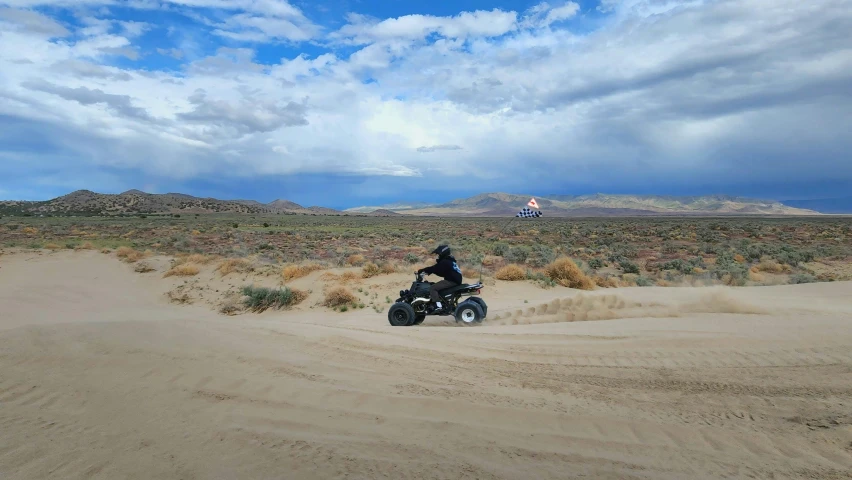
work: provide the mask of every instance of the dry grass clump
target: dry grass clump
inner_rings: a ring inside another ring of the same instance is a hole
[[[362,271],[362,275],[361,273],[362,278],[370,278],[376,276],[380,274],[380,269],[375,263],[369,262],[363,266]]]
[[[397,270],[395,266],[393,264],[389,263],[385,263],[379,266],[381,274],[391,274],[396,272]]]
[[[309,265],[288,265],[283,268],[282,272],[282,276],[285,281],[291,281],[291,280],[304,277],[315,271],[322,270],[322,266],[318,264],[311,264]]]
[[[192,276],[196,275],[200,272],[200,268],[198,265],[190,263],[182,263],[174,266],[164,274],[164,278],[172,276]]]
[[[571,258],[564,257],[556,260],[545,267],[545,274],[553,281],[562,286],[576,289],[591,290],[595,289],[595,284],[577,265]]]
[[[763,258],[759,264],[754,266],[751,270],[755,272],[762,272],[778,274],[785,273],[790,273],[792,270],[790,266],[785,264],[781,264],[773,259]]]
[[[76,245],[75,250],[91,250],[95,248],[93,244],[91,242],[87,242],[77,246]]]
[[[127,263],[134,263],[140,260],[146,256],[146,254],[138,251],[130,247],[120,247],[116,252],[117,257],[121,259]]]
[[[54,243],[48,243],[44,248],[49,250],[54,251],[61,249],[61,246],[58,245]]]
[[[618,288],[618,283],[616,279],[612,277],[608,276],[605,277],[601,276],[596,276],[592,278],[596,285],[603,288]]]
[[[145,262],[141,262],[136,265],[136,266],[134,270],[135,272],[140,273],[146,273],[156,270]]]
[[[351,255],[347,258],[346,263],[351,266],[359,266],[363,265],[365,261],[365,257],[363,255],[359,254],[354,254],[352,255]]]
[[[495,274],[495,278],[506,281],[518,281],[526,279],[526,274],[524,269],[518,265],[514,264],[510,264],[503,267],[498,270]]]
[[[348,283],[348,282],[362,278],[357,272],[350,271],[346,271],[340,275],[339,280],[344,283]]]
[[[38,229],[37,229],[33,227],[26,227],[21,230],[22,233],[29,235],[34,235],[38,233]]]
[[[232,273],[246,273],[254,270],[254,268],[250,262],[244,259],[238,258],[240,259],[227,259],[218,265],[215,271],[219,272],[221,276],[226,276]]]
[[[328,307],[335,308],[354,303],[357,301],[357,297],[344,287],[340,286],[330,290],[326,293],[323,305]]]

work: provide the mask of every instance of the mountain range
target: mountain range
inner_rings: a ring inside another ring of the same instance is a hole
[[[0,214],[10,215],[105,215],[234,213],[239,214],[271,214],[356,215],[383,216],[409,215],[432,216],[513,216],[534,197],[545,217],[669,215],[820,215],[818,210],[788,205],[775,201],[721,195],[699,196],[618,195],[603,194],[585,195],[547,195],[542,197],[503,193],[485,193],[444,203],[397,203],[381,206],[352,208],[342,211],[320,206],[305,207],[288,200],[277,200],[267,203],[250,200],[221,200],[213,198],[201,198],[179,193],[153,194],[132,190],[119,194],[102,194],[83,189],[48,201],[0,201]]]
[[[543,215],[555,217],[637,215],[819,215],[817,211],[789,206],[776,201],[721,195],[697,196],[625,195],[596,194],[590,195],[547,195],[543,197],[502,193],[486,193],[439,204],[399,204],[376,207],[360,207],[346,210],[346,212],[368,213],[380,208],[408,215],[461,216],[498,216],[515,215],[534,197]]]

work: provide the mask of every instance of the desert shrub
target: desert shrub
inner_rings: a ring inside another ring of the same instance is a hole
[[[652,286],[656,283],[653,280],[647,277],[643,276],[639,275],[641,276],[636,277],[635,281],[636,285],[640,287],[645,287]]]
[[[789,280],[789,284],[798,284],[813,283],[818,280],[812,275],[804,273],[798,273],[791,276]]]
[[[496,256],[504,257],[508,252],[509,254],[510,249],[509,245],[501,242],[502,243],[497,243],[491,247],[491,253]]]
[[[254,268],[249,261],[241,258],[237,259],[231,258],[233,259],[227,259],[220,263],[216,270],[222,277],[232,273],[246,273],[254,270]]]
[[[544,273],[540,272],[533,271],[528,269],[526,273],[526,278],[538,284],[544,288],[551,288],[556,286],[557,282]]]
[[[379,275],[380,271],[379,267],[375,263],[369,262],[363,265],[362,272],[362,278],[370,278]]]
[[[589,268],[596,270],[603,268],[604,264],[603,260],[599,258],[593,258],[588,261]]]
[[[363,255],[359,254],[353,254],[348,257],[346,261],[347,264],[353,266],[359,266],[363,265],[365,261],[365,257]]]
[[[135,272],[140,273],[147,273],[155,270],[155,269],[151,267],[151,266],[144,262],[139,262],[141,263],[137,263],[136,267],[134,268]]]
[[[282,276],[285,281],[290,281],[295,279],[304,277],[315,271],[321,270],[323,267],[317,264],[311,264],[307,265],[287,265],[282,270]]]
[[[58,245],[54,243],[49,243],[44,246],[45,250],[46,249],[54,251],[57,250],[61,249],[62,248]]]
[[[673,260],[666,262],[661,265],[661,270],[674,270],[684,274],[689,274],[694,272],[696,267],[700,268],[702,264],[701,258],[697,257],[689,261],[687,261],[680,259]]]
[[[119,248],[116,252],[116,256],[124,261],[128,263],[134,263],[143,258],[145,254],[134,249],[129,247],[124,246]]]
[[[410,252],[405,255],[404,260],[406,262],[412,264],[416,263],[419,261],[419,257],[415,254],[412,252]]]
[[[379,269],[381,274],[391,274],[396,272],[396,269],[394,265],[390,263],[386,262],[379,265]]]
[[[619,266],[624,273],[633,274],[640,274],[639,266],[635,263],[624,259],[619,261]]]
[[[90,242],[86,242],[82,244],[75,247],[76,250],[89,250],[94,249],[94,245]]]
[[[605,288],[614,288],[619,287],[615,279],[609,276],[596,276],[592,279],[597,286]]]
[[[754,267],[757,271],[777,274],[784,273],[788,273],[792,270],[789,265],[783,265],[777,262],[775,259],[764,258]]]
[[[729,250],[719,254],[716,260],[716,268],[713,274],[725,284],[731,286],[741,286],[745,285],[748,278],[749,268],[745,265],[737,262],[733,254]]]
[[[339,286],[332,289],[327,292],[324,299],[323,305],[328,307],[335,308],[346,306],[357,302],[357,297],[344,287]]]
[[[556,259],[556,255],[553,250],[553,249],[544,245],[537,244],[533,247],[528,259],[531,266],[536,267],[543,267],[551,263]]]
[[[638,257],[638,252],[637,248],[632,245],[624,243],[617,243],[619,244],[614,244],[610,247],[613,257],[619,258],[623,257],[629,259]]]
[[[526,274],[523,268],[516,264],[511,264],[503,267],[498,270],[495,274],[495,278],[506,281],[517,281],[526,279]]]
[[[200,272],[200,268],[198,265],[189,263],[182,263],[174,266],[164,274],[164,278],[174,276],[192,276],[196,275]]]
[[[814,260],[816,256],[816,251],[809,249],[798,250],[793,247],[786,245],[782,247],[781,251],[773,255],[779,262],[788,264],[796,267],[802,263],[806,263]]]
[[[521,264],[525,263],[529,256],[530,252],[530,248],[525,246],[512,247],[504,257],[508,262],[512,263]]]
[[[243,302],[247,309],[254,312],[261,312],[270,308],[279,309],[291,307],[301,302],[307,297],[307,293],[300,290],[293,289],[289,287],[274,289],[262,287],[247,286],[242,288],[242,294],[246,297]]]
[[[344,283],[352,281],[362,277],[357,273],[352,271],[349,271],[342,273],[339,279]]]
[[[545,269],[545,274],[553,281],[562,286],[576,289],[589,290],[594,289],[594,283],[580,268],[571,258],[566,257],[562,257],[549,264]]]

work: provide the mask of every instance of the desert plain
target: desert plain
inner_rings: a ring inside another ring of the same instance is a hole
[[[136,218],[2,218],[0,228],[0,478],[17,479],[375,479],[571,479],[852,478],[852,234],[849,219],[568,219],[518,223],[504,229],[504,220],[363,218],[308,216],[181,216]],[[386,308],[413,279],[412,271],[431,262],[428,250],[442,240],[456,247],[468,281],[483,277],[488,316],[480,325],[461,326],[450,318],[429,317],[420,327],[390,327]]]

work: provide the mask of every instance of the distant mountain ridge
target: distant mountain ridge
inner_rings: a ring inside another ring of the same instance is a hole
[[[500,193],[484,193],[475,196],[453,200],[445,203],[395,209],[393,204],[377,207],[359,207],[345,211],[370,212],[372,208],[389,210],[408,215],[465,216],[500,216],[513,215],[526,205],[530,198],[536,198],[539,208],[545,216],[561,217],[574,216],[655,215],[819,215],[817,211],[793,207],[774,201],[724,195],[688,196],[594,194],[590,195],[555,195],[543,196]]]
[[[103,194],[85,190],[80,190],[48,201],[34,202],[0,202],[0,210],[36,215],[40,214],[65,215],[77,214],[82,215],[152,214],[205,213],[267,214],[272,213],[300,214],[341,215],[340,211],[324,207],[305,207],[293,202],[279,199],[265,204],[252,200],[221,200],[213,198],[201,198],[179,193],[151,194],[136,190],[131,190],[118,194]]]
[[[180,193],[152,194],[133,189],[120,194],[101,194],[84,189],[47,201],[0,201],[0,214],[51,215],[92,215],[210,213],[401,216],[502,216],[514,216],[532,197],[536,198],[540,209],[546,217],[668,215],[821,215],[816,210],[787,205],[782,202],[724,195],[688,196],[598,194],[588,195],[549,195],[543,196],[502,193],[485,193],[444,203],[403,202],[373,207],[356,207],[342,211],[320,206],[305,207],[289,200],[278,199],[265,204],[254,200],[221,200],[213,198],[202,198]]]

